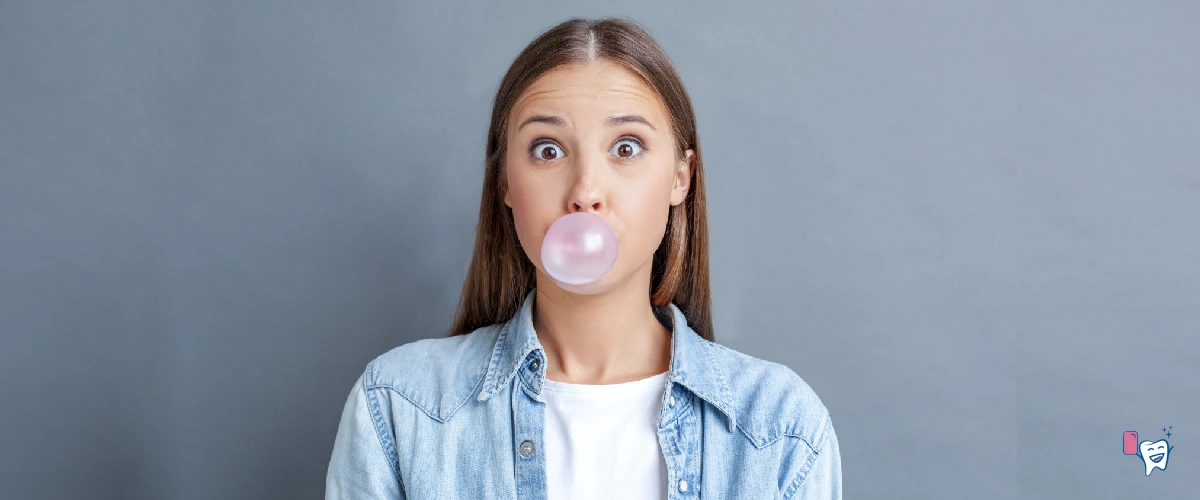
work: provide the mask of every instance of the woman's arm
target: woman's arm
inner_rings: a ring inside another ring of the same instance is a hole
[[[377,396],[366,392],[364,381],[365,373],[357,381],[351,391],[343,410],[326,479],[325,500],[348,500],[379,499],[404,500],[405,496],[396,470],[392,465],[385,450],[395,449],[389,436],[378,433],[374,423],[370,398]]]

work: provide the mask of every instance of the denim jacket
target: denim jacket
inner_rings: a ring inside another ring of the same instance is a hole
[[[354,384],[341,415],[326,478],[326,499],[543,499],[547,498],[543,431],[545,403],[541,396],[546,357],[532,326],[532,304],[536,290],[529,291],[519,311],[510,320],[453,337],[423,339],[398,346],[372,360]],[[672,330],[671,359],[658,422],[659,443],[667,465],[668,499],[841,499],[841,464],[838,443],[828,411],[811,388],[787,366],[752,357],[702,338],[688,326],[685,316],[674,303],[654,311],[664,326]]]

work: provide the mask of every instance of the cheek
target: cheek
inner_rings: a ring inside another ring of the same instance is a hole
[[[666,226],[669,214],[670,198],[669,192],[659,192],[662,190],[647,190],[638,197],[628,201],[637,200],[635,204],[628,206],[622,211],[626,214],[623,218],[626,228],[626,234],[622,235],[627,240],[629,244],[636,245],[638,253],[651,254],[656,250],[665,236]]]
[[[519,174],[507,173],[507,196],[519,242],[529,258],[534,262],[540,262],[540,245],[546,231],[553,220],[546,220],[544,203],[539,194],[544,191]]]

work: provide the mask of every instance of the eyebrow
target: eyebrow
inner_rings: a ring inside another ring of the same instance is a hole
[[[605,121],[605,126],[614,126],[626,123],[636,122],[645,124],[657,133],[657,130],[650,122],[643,117],[638,115],[621,115],[608,117]],[[557,126],[561,126],[565,125],[565,120],[558,116],[536,115],[527,119],[518,126],[518,131],[526,125],[530,123],[539,122]]]

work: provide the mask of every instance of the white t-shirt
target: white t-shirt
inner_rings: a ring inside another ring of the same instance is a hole
[[[626,499],[667,499],[667,468],[658,440],[657,426],[667,376],[665,372],[648,378],[625,383],[600,385],[574,384],[543,379],[543,397],[546,401],[545,434],[546,480],[549,500]]]

